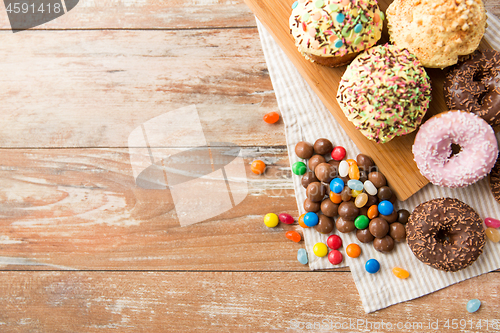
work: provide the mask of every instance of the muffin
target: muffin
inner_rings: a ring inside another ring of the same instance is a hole
[[[289,20],[290,32],[294,38],[299,52],[309,60],[325,66],[336,67],[347,64],[355,58],[358,53],[372,46],[380,39],[383,24],[384,16],[378,5],[376,0],[298,0],[292,6],[292,12]]]
[[[373,47],[362,53],[349,65],[340,82],[337,94],[337,100],[345,115],[365,137],[378,143],[387,143],[395,137],[407,134],[414,131],[420,124],[428,108],[431,97],[431,87],[429,77],[414,55],[405,49],[400,49],[395,46],[387,44]]]
[[[395,0],[386,10],[390,39],[395,45],[401,48],[406,48],[418,58],[423,66],[433,68],[442,68],[456,64],[460,55],[468,55],[476,50],[485,31],[486,25],[486,14],[484,6],[481,0]]]

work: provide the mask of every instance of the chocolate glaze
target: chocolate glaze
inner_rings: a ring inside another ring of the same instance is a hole
[[[495,200],[500,203],[500,155],[497,159],[495,164],[490,174],[489,183],[491,192]]]
[[[424,263],[434,268],[446,271],[458,271],[471,265],[478,257],[482,253],[485,242],[485,235],[480,217],[471,207],[457,199],[447,198],[441,198],[428,201],[417,206],[411,215],[406,225],[407,241],[410,248],[416,257]]]
[[[492,126],[496,126],[500,124],[500,52],[493,50],[477,51],[466,60],[456,65],[446,76],[444,84],[444,95],[447,106],[453,110],[462,110],[474,113],[483,119]]]

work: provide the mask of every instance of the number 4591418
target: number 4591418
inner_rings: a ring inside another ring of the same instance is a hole
[[[30,4],[26,3],[9,3],[5,10],[9,13],[16,13],[14,14],[23,13],[25,14],[29,12],[32,13],[38,12],[36,13],[45,13],[43,12],[52,13],[60,13],[62,9],[60,3],[56,3],[52,4],[51,3],[43,4],[43,3],[36,7],[34,3]]]

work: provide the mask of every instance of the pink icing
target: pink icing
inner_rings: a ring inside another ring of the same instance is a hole
[[[414,159],[422,175],[432,183],[436,185],[454,188],[466,186],[476,182],[486,176],[494,166],[498,153],[498,144],[493,129],[482,119],[474,114],[461,111],[445,112],[441,117],[433,117],[421,126],[414,143],[413,148]],[[460,145],[461,151],[457,154],[452,156],[452,144]]]

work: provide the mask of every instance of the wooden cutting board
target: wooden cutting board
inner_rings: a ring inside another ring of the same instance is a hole
[[[345,116],[336,100],[336,95],[339,81],[347,67],[329,68],[309,62],[297,51],[293,38],[289,32],[288,20],[292,10],[291,5],[296,0],[245,0],[246,3],[287,55],[303,77],[319,97],[361,151],[373,158],[380,170],[386,177],[391,187],[395,192],[399,200],[404,201],[425,186],[429,181],[421,175],[413,159],[412,146],[417,131],[405,136],[396,138],[385,144],[377,144],[364,137]],[[432,100],[424,121],[433,115],[448,110],[443,97],[443,82],[446,71],[438,69],[426,69],[432,81]],[[392,1],[388,0],[379,0],[379,5],[384,12]],[[384,27],[384,33],[380,43],[388,42],[386,27]],[[483,41],[480,48],[491,48]]]

